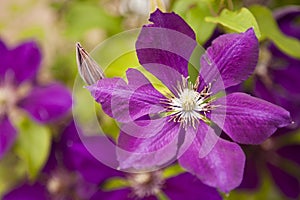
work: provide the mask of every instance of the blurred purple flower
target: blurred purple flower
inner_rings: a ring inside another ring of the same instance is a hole
[[[156,199],[155,195],[162,190],[166,195],[172,199],[183,199],[183,197],[193,200],[199,199],[199,197],[211,200],[222,200],[217,190],[203,184],[192,175],[185,173],[172,178],[164,179],[161,171],[148,173],[136,174],[128,174],[113,169],[106,166],[101,163],[90,154],[85,145],[104,139],[104,136],[84,136],[78,137],[77,131],[73,122],[65,130],[62,135],[61,139],[58,143],[54,144],[50,157],[37,182],[31,184],[27,182],[13,190],[4,196],[3,200],[51,200],[71,200],[75,199],[79,200],[102,199],[108,200],[111,199]],[[111,191],[106,191],[100,190],[100,187],[112,178],[121,178],[128,182],[128,187]],[[103,146],[97,145],[98,152],[103,152]]]
[[[108,167],[101,163],[91,155],[82,142],[78,134],[83,134],[77,131],[74,123],[72,122],[63,132],[58,143],[53,143],[51,153],[47,162],[36,182],[32,184],[28,182],[26,182],[14,189],[4,196],[3,200],[20,200],[18,199],[27,200],[72,200],[76,199],[80,200],[89,199],[94,193],[98,191],[98,187],[103,181],[112,176],[120,176],[122,173]],[[96,139],[93,137],[86,137],[91,141]]]
[[[292,118],[294,122],[294,127],[300,126],[300,81],[298,76],[300,73],[300,59],[296,59],[289,56],[280,51],[274,44],[271,44],[268,50],[270,54],[268,61],[265,61],[266,65],[261,68],[264,68],[263,73],[259,73],[256,78],[255,87],[254,91],[255,95],[273,103],[280,105],[290,111]],[[289,36],[295,37],[296,39],[300,40],[300,27],[299,23],[300,13],[300,6],[290,6],[277,10],[274,14],[277,20],[279,26],[282,32]]]
[[[0,41],[0,57],[1,61],[0,66],[0,160],[13,144],[17,136],[17,131],[12,122],[13,118],[17,116],[18,109],[25,109],[35,121],[42,123],[50,122],[63,116],[71,107],[72,102],[69,90],[62,85],[57,83],[53,83],[48,85],[38,85],[36,82],[36,78],[41,61],[41,53],[36,43],[32,41],[27,41],[12,49],[7,48],[3,41]]]
[[[204,184],[219,188],[222,192],[227,192],[238,186],[242,179],[245,157],[243,151],[235,142],[246,144],[257,144],[261,143],[274,133],[278,127],[283,127],[289,125],[291,121],[288,112],[282,108],[270,103],[243,93],[233,93],[219,99],[215,95],[223,89],[236,85],[248,78],[256,66],[258,54],[258,42],[252,28],[241,34],[226,34],[215,39],[204,55],[200,58],[201,68],[198,79],[194,84],[189,81],[188,74],[188,66],[189,60],[196,46],[194,33],[184,20],[174,13],[163,13],[158,10],[151,15],[150,21],[154,23],[143,27],[136,43],[137,54],[139,61],[143,67],[154,75],[169,88],[170,92],[166,95],[157,91],[142,73],[135,69],[129,69],[127,73],[128,85],[122,78],[105,78],[88,87],[97,102],[101,103],[104,111],[110,116],[122,123],[121,131],[118,141],[119,146],[130,154],[119,153],[120,167],[143,169],[149,167],[162,165],[182,153],[179,163],[190,172],[195,173]],[[234,143],[217,137],[212,122],[219,126],[233,139]],[[183,143],[181,136],[185,131]],[[152,153],[151,157],[144,155],[148,153]]]
[[[242,189],[253,190],[258,189],[261,183],[261,176],[266,172],[271,176],[274,182],[278,187],[283,194],[288,197],[294,199],[298,199],[300,194],[300,187],[299,174],[297,170],[300,166],[300,161],[299,157],[300,149],[300,145],[296,144],[292,144],[284,145],[284,138],[280,137],[274,137],[269,139],[260,146],[248,146],[244,147],[247,156],[244,175],[243,180],[238,189]]]
[[[299,174],[294,169],[300,168],[300,157],[298,156],[300,152],[300,145],[292,143],[288,139],[293,136],[293,132],[300,127],[300,91],[298,85],[300,85],[300,81],[298,77],[300,73],[300,61],[285,54],[275,47],[272,43],[268,49],[270,55],[266,58],[270,61],[261,61],[267,65],[261,67],[262,71],[255,76],[255,82],[254,93],[255,95],[268,101],[279,105],[290,111],[294,124],[285,128],[278,129],[272,137],[259,146],[244,146],[247,157],[243,181],[239,188],[242,189],[257,189],[260,184],[260,172],[268,171],[275,183],[284,195],[290,198],[298,199],[300,195],[300,189]],[[276,11],[275,16],[282,32],[290,36],[300,39],[300,24],[296,21],[300,19],[300,6],[289,6],[291,7],[282,8]]]

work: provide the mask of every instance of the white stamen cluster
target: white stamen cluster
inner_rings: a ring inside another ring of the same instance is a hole
[[[211,93],[210,91],[211,85],[204,87],[202,91],[198,93],[199,79],[197,79],[196,83],[192,84],[188,79],[183,77],[182,82],[178,82],[177,88],[175,88],[176,94],[173,94],[166,100],[164,102],[167,106],[166,105],[167,111],[167,116],[171,116],[170,120],[181,123],[183,127],[191,126],[196,127],[196,123],[200,120],[207,122],[206,113],[211,111],[215,107],[209,104],[214,99],[210,98]]]

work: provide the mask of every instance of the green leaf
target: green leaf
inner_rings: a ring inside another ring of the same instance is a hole
[[[129,187],[129,184],[126,179],[120,178],[114,177],[116,178],[112,178],[106,181],[105,182],[102,187],[103,190],[105,191],[109,191],[116,190],[122,188]]]
[[[11,152],[9,152],[5,157],[0,160],[0,200],[2,195],[11,189],[22,181],[26,175],[26,166],[18,159],[16,155],[15,155]]]
[[[174,12],[182,16],[185,15],[186,12],[192,7],[193,7],[198,4],[199,0],[186,0],[184,1],[175,1],[172,9]]]
[[[186,1],[177,1],[174,3],[173,10],[178,14],[189,24],[196,34],[197,41],[201,44],[203,44],[209,39],[213,32],[216,26],[216,24],[210,23],[205,21],[205,17],[210,16],[212,16],[211,10],[213,10],[216,6],[216,2],[214,2],[210,0],[188,0]]]
[[[165,179],[173,177],[185,172],[185,171],[179,164],[175,164],[167,168],[163,171],[163,175]]]
[[[197,41],[201,44],[204,44],[211,36],[216,26],[216,24],[210,23],[205,21],[205,19],[207,16],[211,16],[208,6],[206,3],[201,3],[203,4],[200,4],[196,7],[190,9],[186,14],[185,20],[187,21],[187,22],[192,28],[196,34]]]
[[[108,14],[104,9],[97,4],[86,2],[85,3],[81,2],[75,2],[70,5],[70,9],[67,12],[65,17],[67,25],[67,36],[80,37],[88,30],[95,28],[104,29],[110,34],[114,34],[121,31],[121,19]]]
[[[260,38],[261,36],[260,30],[255,18],[251,12],[246,8],[242,8],[238,11],[231,11],[227,9],[225,9],[221,12],[220,16],[214,17],[206,17],[205,19],[207,22],[218,23],[232,30],[241,33],[239,32],[244,32],[251,27],[253,27],[257,38]]]
[[[280,30],[274,18],[273,17],[272,13],[268,8],[258,5],[254,5],[249,8],[251,12],[252,12],[256,19],[260,28],[263,40],[264,39],[269,39],[274,42],[277,47],[284,52],[289,55],[296,58],[300,58],[300,41],[295,38],[284,35]]]
[[[35,179],[41,169],[44,165],[47,160],[49,154],[51,143],[51,135],[49,129],[43,126],[34,123],[28,119],[25,119],[18,124],[19,134],[18,138],[15,145],[14,149],[16,153],[23,161],[26,164],[29,177],[31,180]]]

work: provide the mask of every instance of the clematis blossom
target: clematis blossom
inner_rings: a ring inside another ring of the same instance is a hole
[[[278,106],[244,93],[234,93],[227,95],[220,95],[227,88],[238,84],[247,79],[256,66],[258,54],[258,42],[252,27],[243,33],[226,34],[217,38],[202,56],[197,59],[201,67],[197,78],[193,83],[189,76],[188,66],[190,59],[196,48],[195,34],[185,21],[175,13],[163,13],[157,9],[150,17],[151,24],[143,26],[136,43],[136,51],[140,64],[166,87],[167,91],[157,90],[147,78],[137,69],[128,69],[126,74],[128,82],[120,78],[102,78],[88,88],[95,100],[101,104],[104,111],[121,123],[121,130],[118,140],[118,157],[121,169],[153,170],[172,162],[177,158],[181,166],[198,177],[205,184],[218,188],[224,192],[228,192],[239,185],[242,179],[245,160],[245,155],[237,143],[248,144],[260,144],[275,132],[277,128],[286,126],[291,123],[289,112]],[[216,135],[221,128],[233,141],[224,140]]]
[[[300,60],[291,57],[280,51],[273,43],[266,48],[270,55],[269,62],[266,62],[264,73],[259,73],[255,78],[255,85],[253,93],[257,96],[271,102],[279,105],[290,111],[294,123],[290,126],[277,130],[274,135],[262,144],[258,146],[244,146],[247,155],[247,159],[243,181],[239,187],[241,189],[258,189],[261,184],[261,173],[268,173],[277,187],[282,194],[283,198],[295,199],[299,199],[300,193],[300,188],[299,175],[295,169],[299,168],[300,164],[299,155],[300,149],[300,145],[291,139],[300,127],[300,109],[299,88],[294,86],[300,84],[298,76],[300,72],[299,68]],[[284,34],[300,39],[300,26],[297,22],[300,16],[300,6],[287,6],[274,11],[274,15],[279,27]]]
[[[62,85],[57,83],[53,83],[45,85],[38,85],[36,78],[41,62],[41,53],[37,45],[34,41],[28,41],[21,44],[14,48],[9,49],[4,43],[3,41],[0,41],[0,57],[1,61],[0,68],[0,159],[4,156],[7,151],[11,148],[17,136],[17,131],[13,124],[13,119],[18,116],[21,110],[25,110],[34,120],[40,123],[47,123],[58,119],[67,113],[70,109],[72,104],[71,95],[68,89]]]

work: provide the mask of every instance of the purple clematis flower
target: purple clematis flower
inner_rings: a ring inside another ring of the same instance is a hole
[[[26,182],[6,194],[3,198],[5,200],[17,200],[21,199],[28,200],[72,200],[76,199],[81,200],[85,200],[90,199],[93,194],[99,190],[98,186],[106,179],[112,176],[120,176],[123,174],[104,165],[91,155],[81,140],[83,136],[79,137],[82,132],[78,132],[73,121],[63,132],[59,141],[60,142],[54,142],[52,146],[52,151],[46,164],[40,175],[35,183]],[[87,143],[94,141],[95,137],[86,137],[87,141],[84,142]],[[99,138],[99,135],[96,140],[96,142]]]
[[[69,90],[62,85],[57,83],[54,83],[46,85],[38,85],[36,82],[36,77],[41,61],[41,53],[36,43],[32,41],[25,42],[14,48],[10,49],[7,48],[3,41],[0,41],[0,57],[1,61],[0,68],[0,144],[0,160],[13,144],[17,136],[17,131],[12,122],[14,117],[18,114],[19,109],[25,109],[35,121],[42,123],[50,122],[64,116],[71,107],[72,102]]]
[[[261,177],[263,173],[267,173],[271,177],[275,184],[282,193],[285,196],[292,199],[299,199],[300,192],[300,188],[299,175],[297,170],[300,166],[300,161],[299,157],[300,149],[300,145],[296,144],[286,144],[284,137],[280,136],[281,137],[273,137],[269,139],[261,145],[257,146],[245,146],[243,149],[245,150],[247,157],[245,168],[244,178],[238,189],[247,190],[253,190],[258,189],[261,183]]]
[[[270,54],[269,58],[266,63],[264,73],[260,73],[256,78],[255,87],[254,92],[256,96],[263,98],[269,101],[280,105],[290,111],[293,121],[295,122],[293,126],[296,127],[300,126],[300,111],[299,113],[300,105],[300,82],[298,76],[300,72],[299,66],[300,64],[300,60],[291,57],[287,55],[282,52],[272,43],[267,50]],[[274,12],[275,17],[282,32],[289,36],[294,37],[300,41],[300,27],[298,22],[300,15],[300,6],[289,6],[278,10]]]
[[[104,139],[104,136],[83,136],[81,132],[78,134],[74,123],[72,123],[64,130],[60,142],[54,144],[50,157],[40,177],[35,184],[25,183],[10,192],[4,196],[3,200],[17,200],[21,199],[28,200],[45,200],[76,199],[80,200],[103,199],[107,200],[112,199],[157,199],[155,195],[162,191],[171,199],[183,199],[183,197],[196,200],[200,197],[210,200],[221,200],[221,197],[217,190],[203,184],[193,176],[187,173],[181,174],[177,176],[166,179],[163,176],[162,171],[148,173],[134,174],[126,174],[108,167],[102,164],[90,154],[85,145],[89,145],[95,141],[99,142]],[[99,189],[113,178],[120,178],[127,182],[128,187],[123,188],[110,191]],[[97,146],[99,152],[103,152],[102,146]]]
[[[292,142],[289,138],[293,137],[293,133],[300,128],[300,103],[299,88],[300,82],[298,76],[299,72],[300,60],[292,58],[282,52],[272,44],[268,49],[270,55],[269,62],[265,62],[266,64],[264,73],[259,73],[255,78],[255,85],[253,93],[259,97],[281,106],[290,111],[292,118],[294,122],[291,126],[277,130],[273,136],[261,145],[255,147],[247,146],[244,148],[247,153],[247,159],[243,181],[239,188],[244,189],[257,189],[260,183],[260,174],[263,170],[269,173],[280,190],[286,197],[294,199],[299,199],[300,193],[300,189],[299,174],[294,169],[299,168],[300,164],[299,156],[300,150],[300,145]],[[300,27],[296,21],[300,16],[300,6],[289,6],[291,7],[282,8],[274,13],[281,31],[290,36],[300,39]]]
[[[221,97],[217,95],[226,88],[239,84],[251,74],[256,66],[258,54],[258,42],[252,27],[242,34],[226,34],[217,38],[199,59],[201,67],[198,78],[193,84],[189,79],[188,63],[197,45],[194,33],[184,20],[174,13],[163,13],[158,9],[150,17],[151,24],[143,27],[136,43],[136,50],[139,61],[145,69],[151,73],[165,85],[169,91],[165,92],[156,90],[150,82],[142,73],[135,69],[128,69],[127,74],[128,84],[122,78],[103,78],[93,85],[88,87],[96,101],[102,104],[103,110],[110,116],[121,122],[121,131],[118,141],[118,153],[121,169],[153,170],[179,158],[179,163],[188,171],[197,175],[202,182],[210,186],[219,188],[222,192],[227,192],[238,186],[242,180],[245,157],[243,152],[239,145],[233,142],[245,144],[260,144],[275,132],[277,128],[286,126],[291,123],[289,112],[278,106],[243,93],[234,93]],[[228,141],[218,137],[215,131],[222,128],[234,142]]]

